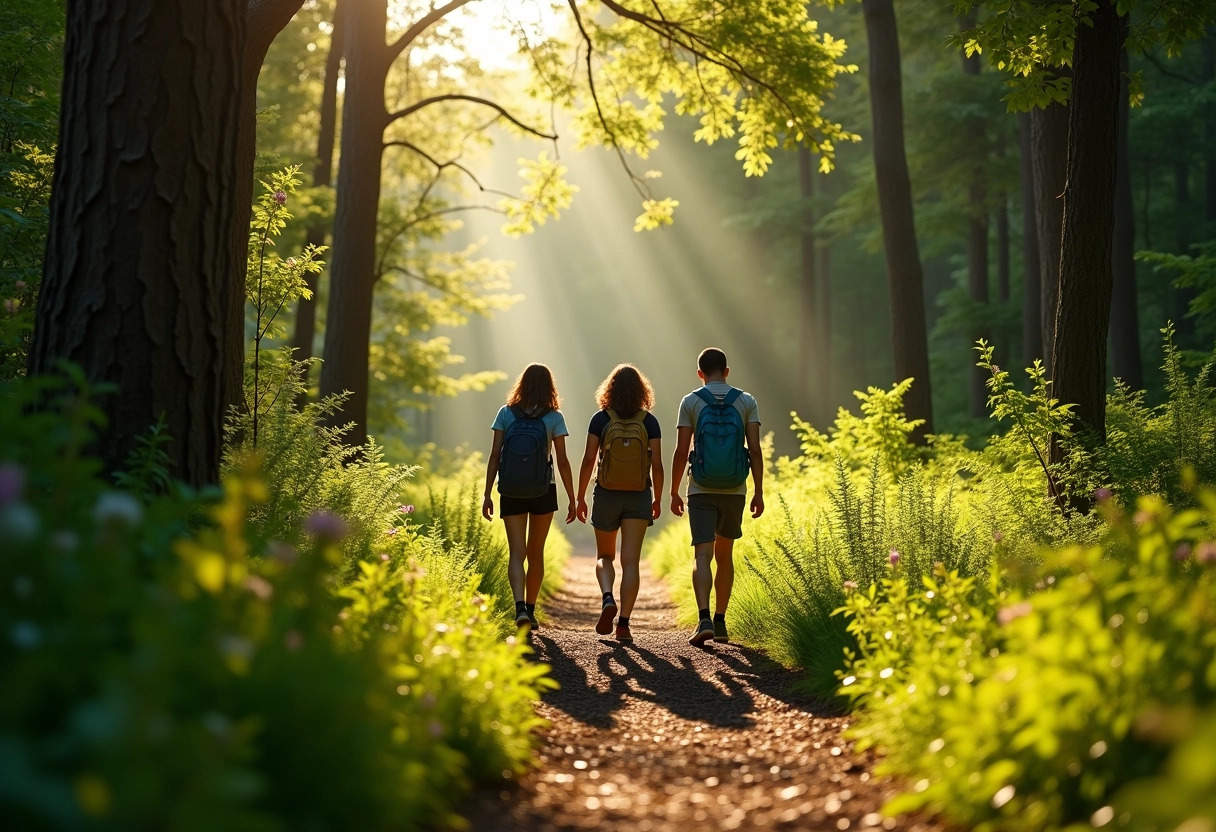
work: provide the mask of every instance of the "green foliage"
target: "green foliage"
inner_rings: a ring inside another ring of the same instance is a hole
[[[1196,327],[1205,343],[1216,342],[1216,240],[1209,240],[1194,246],[1195,254],[1173,254],[1164,252],[1142,251],[1137,254],[1137,259],[1152,264],[1155,272],[1175,273],[1174,285],[1181,288],[1192,289],[1195,293],[1189,304],[1188,316],[1195,319]]]
[[[845,605],[859,648],[843,675],[844,691],[862,708],[852,730],[860,745],[883,749],[882,771],[901,776],[912,788],[890,804],[888,811],[923,809],[945,813],[955,822],[979,829],[1044,829],[1089,819],[1099,826],[1113,818],[1110,801],[1124,785],[1162,770],[1162,731],[1155,729],[1169,709],[1210,707],[1216,699],[1216,541],[1216,492],[1198,491],[1199,508],[1172,513],[1159,498],[1142,498],[1132,518],[1110,499],[1102,507],[1109,526],[1098,545],[1065,547],[1048,555],[1039,569],[1025,576],[1019,564],[1010,564],[1013,585],[1002,590],[995,573],[985,585],[940,566],[930,575],[900,570],[871,591],[852,593]],[[1130,798],[1113,804],[1132,828],[1154,828],[1130,814],[1136,803]],[[1155,801],[1169,805],[1168,790],[1156,793]]]
[[[0,164],[0,294],[3,298],[0,310],[0,379],[8,380],[24,373],[32,335],[49,223],[49,201],[54,162],[53,154],[43,152],[37,146],[20,141],[14,144],[15,152]]]
[[[260,472],[252,457],[230,456],[222,492],[195,494],[181,486],[144,501],[104,485],[97,461],[84,453],[101,418],[79,373],[69,369],[73,384],[50,378],[21,379],[0,389],[0,491],[1,585],[0,640],[0,815],[20,829],[397,829],[444,824],[471,783],[520,772],[530,759],[533,700],[548,682],[477,594],[478,575],[440,547],[422,544],[407,522],[397,535],[380,534],[367,559],[352,564],[348,533],[383,521],[359,495],[395,491],[400,475],[374,460],[348,474],[346,492],[332,485],[326,493],[350,499],[285,523],[268,517],[267,506],[297,508],[296,501],[280,493],[285,464]],[[132,484],[153,481],[159,432],[127,475]],[[264,451],[281,446],[271,419]]]

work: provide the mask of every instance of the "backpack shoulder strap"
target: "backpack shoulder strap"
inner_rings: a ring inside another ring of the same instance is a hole
[[[521,407],[517,405],[511,405],[507,407],[516,420],[527,418]]]
[[[733,405],[736,400],[742,395],[743,391],[737,388],[732,388],[726,395],[723,401],[723,406],[726,407]]]
[[[610,421],[621,421],[620,417],[615,410],[607,408],[605,412],[609,415]]]
[[[701,387],[694,391],[694,395],[696,395],[707,404],[717,406],[719,403],[716,397],[705,387]]]

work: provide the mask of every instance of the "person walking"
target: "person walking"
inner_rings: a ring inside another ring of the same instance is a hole
[[[750,471],[755,489],[750,505],[751,517],[759,518],[764,510],[763,487],[764,463],[760,443],[758,406],[754,397],[726,382],[730,371],[723,350],[712,347],[704,349],[697,358],[697,374],[703,385],[685,396],[681,401],[677,424],[677,439],[672,463],[671,510],[675,516],[684,516],[686,504],[679,491],[686,464],[689,470],[687,509],[694,556],[692,580],[700,621],[688,643],[701,647],[709,639],[724,643],[730,641],[725,616],[734,580],[733,553],[734,541],[742,537],[742,517],[747,498],[747,476]],[[715,595],[714,616],[710,618],[709,601],[711,586]],[[711,569],[711,562],[716,565],[716,578]]]
[[[661,448],[661,429],[658,420],[649,412],[654,404],[654,391],[649,379],[631,364],[618,364],[599,386],[595,396],[599,411],[591,418],[579,478],[575,515],[585,524],[589,514],[585,496],[594,470],[596,481],[590,518],[595,532],[597,556],[596,574],[603,596],[601,613],[594,630],[601,635],[610,635],[618,608],[614,593],[618,530],[621,573],[619,617],[616,621],[615,637],[621,643],[633,643],[629,620],[640,588],[640,554],[646,531],[661,514],[660,497],[664,479]]]
[[[499,513],[504,523],[509,547],[508,576],[515,602],[516,627],[537,629],[536,605],[544,575],[544,547],[554,514],[558,510],[557,487],[554,478],[554,455],[568,501],[567,524],[576,518],[572,473],[565,446],[568,430],[560,408],[560,398],[550,369],[543,364],[534,363],[527,366],[515,382],[492,424],[493,444],[488,458],[482,512],[486,520],[492,520],[494,509],[491,490],[497,478],[499,495]]]

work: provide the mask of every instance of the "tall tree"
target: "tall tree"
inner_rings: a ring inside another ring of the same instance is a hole
[[[173,441],[168,450],[175,475],[197,486],[216,481],[221,448],[224,369],[232,358],[226,323],[225,294],[234,280],[230,230],[236,202],[239,145],[229,126],[237,122],[242,99],[240,69],[246,32],[245,0],[99,0],[69,4],[59,141],[45,272],[30,363],[31,372],[53,371],[61,359],[77,363],[91,381],[116,384],[121,392],[99,401],[108,421],[97,446],[107,470],[119,468],[147,428],[162,418]]]
[[[1050,375],[1053,364],[1053,350],[1060,276],[1060,255],[1063,228],[1064,194],[1067,176],[1069,113],[1068,104],[1053,102],[1041,108],[1032,110],[1030,114],[1033,173],[1035,222],[1039,256],[1041,335],[1041,355]]]
[[[1029,113],[1021,113],[1018,117],[1019,155],[1019,176],[1022,213],[1023,312],[1023,354],[1022,359],[1024,366],[1030,367],[1035,360],[1043,358],[1043,324],[1040,308],[1041,302],[1040,273],[1041,266],[1035,206],[1035,191],[1031,134],[1031,117]]]
[[[888,275],[895,374],[898,379],[913,378],[914,382],[904,401],[908,417],[922,422],[913,435],[914,440],[923,443],[927,434],[934,432],[924,296],[924,279],[916,234],[911,187],[904,138],[902,81],[899,38],[893,0],[862,0],[869,48],[870,94],[873,133],[872,144]]]
[[[1130,103],[1127,76],[1128,60],[1125,48],[1121,58],[1122,74],[1119,105],[1112,247],[1112,294],[1110,328],[1111,365],[1113,374],[1134,390],[1142,389],[1144,383],[1140,344],[1139,318],[1135,263],[1135,235],[1129,136]]]

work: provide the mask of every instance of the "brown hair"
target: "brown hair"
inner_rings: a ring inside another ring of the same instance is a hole
[[[727,361],[724,351],[714,347],[710,347],[703,350],[698,357],[698,368],[704,375],[709,376],[722,374],[727,368]]]
[[[528,365],[516,380],[507,396],[506,402],[507,406],[518,406],[527,411],[548,410],[559,410],[560,400],[550,369],[544,364],[534,363]]]
[[[650,410],[654,404],[654,392],[650,380],[632,364],[621,364],[616,366],[606,379],[599,385],[595,395],[597,405],[603,410],[612,410],[624,418],[628,418],[643,410]]]

